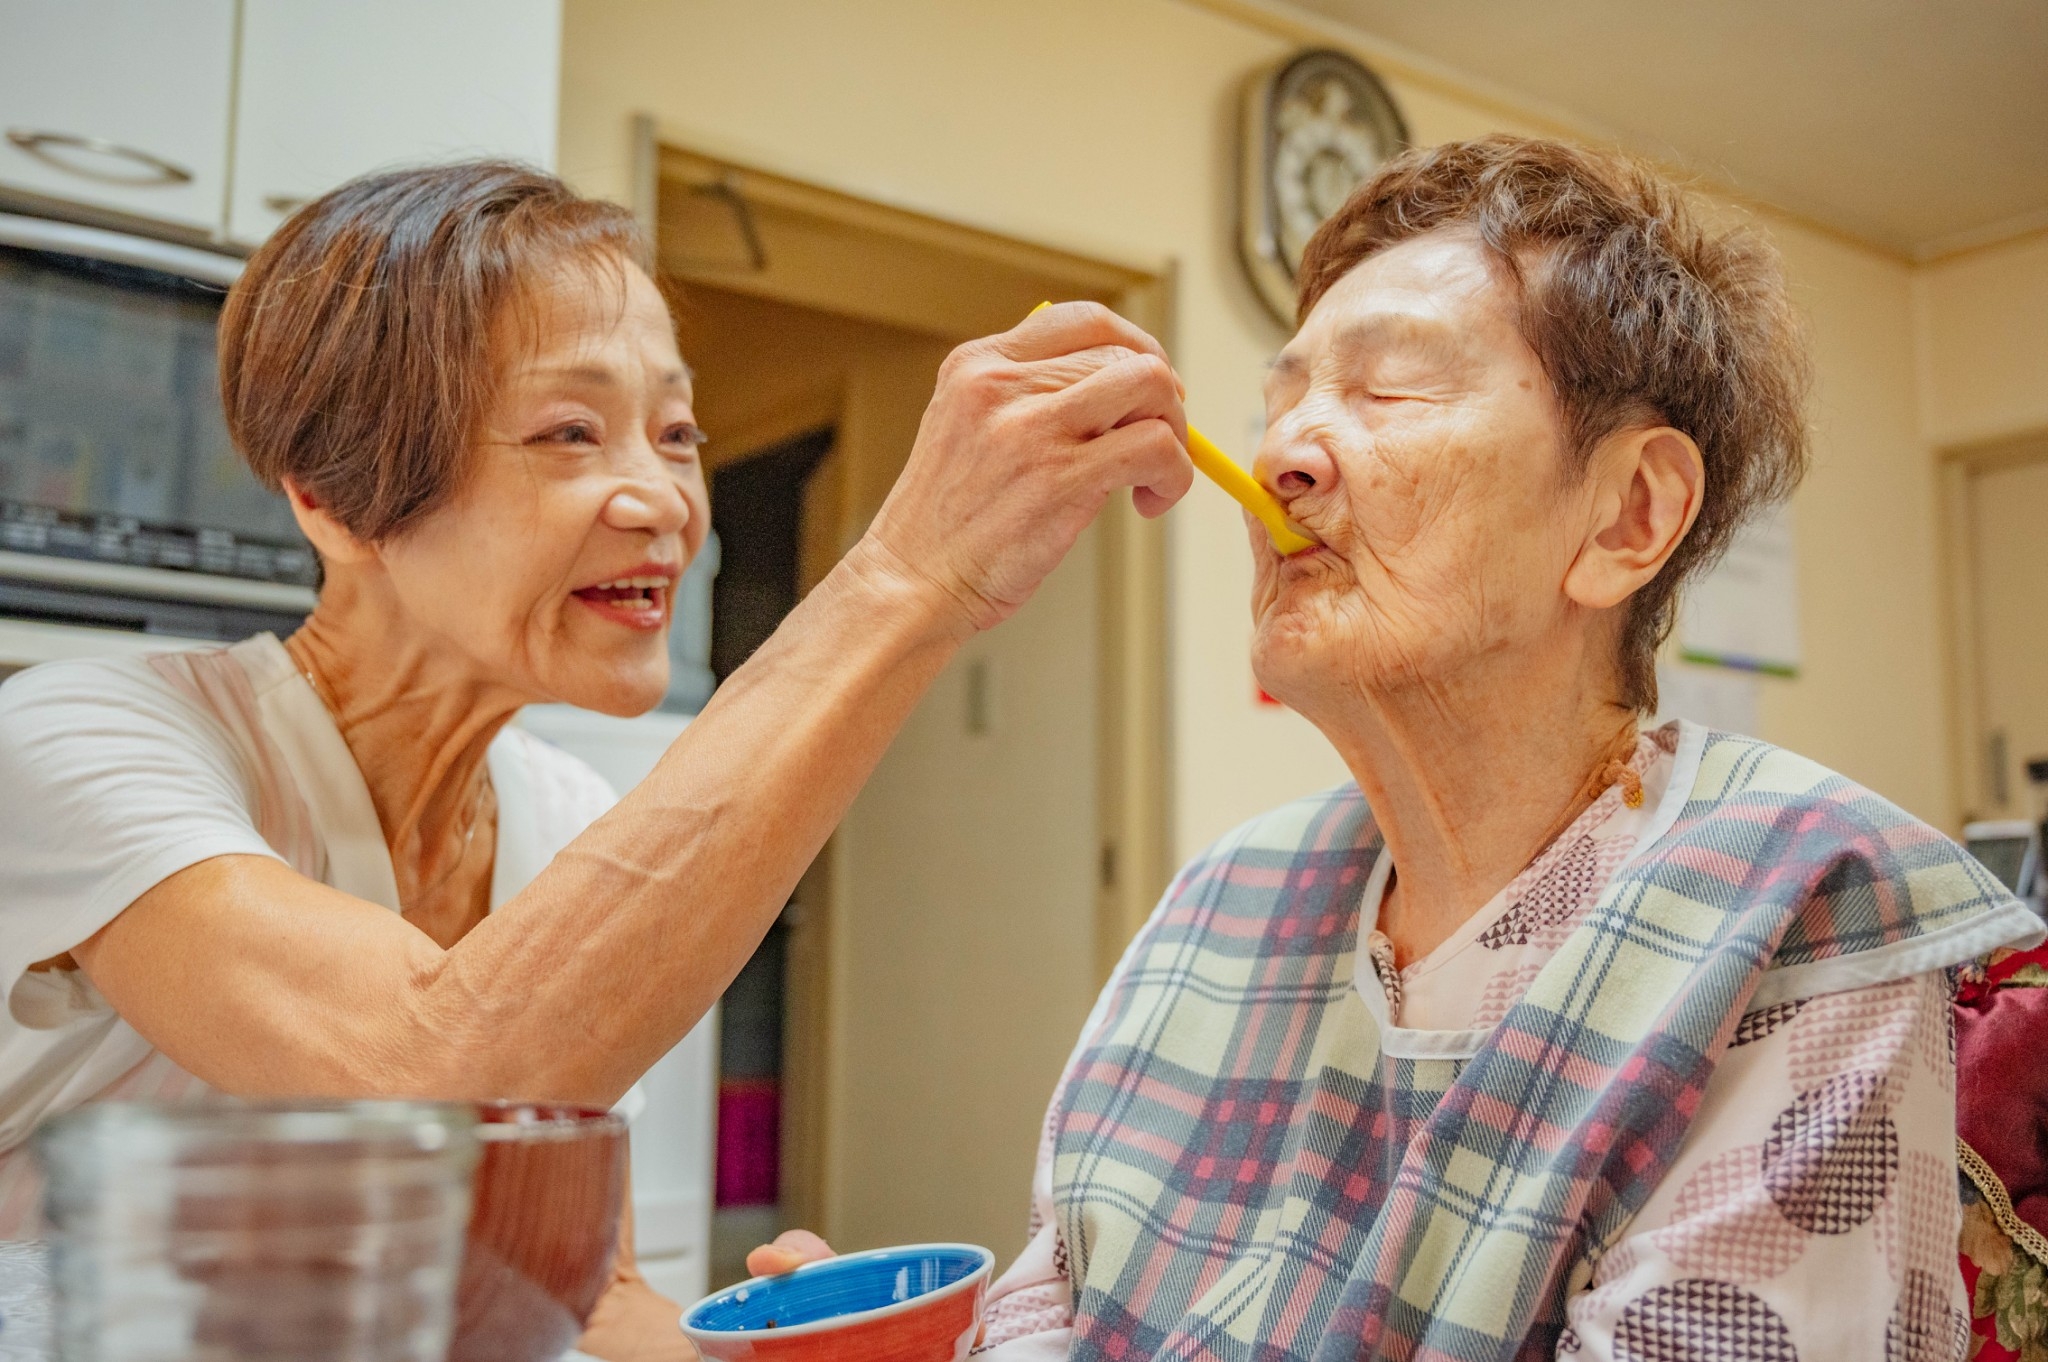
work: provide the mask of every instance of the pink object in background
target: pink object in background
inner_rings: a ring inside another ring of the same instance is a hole
[[[730,1078],[721,1080],[718,1097],[716,1167],[716,1206],[723,1207],[774,1205],[779,1200],[780,1108],[780,1084],[777,1078]]]

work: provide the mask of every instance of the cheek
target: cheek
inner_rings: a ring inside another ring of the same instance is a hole
[[[1494,578],[1526,576],[1532,552],[1548,557],[1556,488],[1548,430],[1493,419],[1485,412],[1449,410],[1386,436],[1374,445],[1375,456],[1347,479],[1360,539],[1374,557],[1417,589],[1451,591]]]
[[[591,515],[568,488],[537,486],[523,479],[504,479],[505,486],[471,486],[458,504],[436,513],[387,555],[387,566],[398,593],[410,611],[452,635],[482,641],[524,632],[538,616],[561,604],[579,551],[588,534]]]
[[[458,526],[459,534],[418,536],[387,563],[394,588],[410,614],[433,624],[439,633],[483,643],[520,630],[533,613],[542,558],[539,547],[495,528]]]

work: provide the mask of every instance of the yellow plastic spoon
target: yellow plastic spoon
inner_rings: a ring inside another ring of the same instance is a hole
[[[1276,550],[1284,557],[1318,545],[1318,541],[1290,520],[1278,500],[1261,484],[1210,440],[1189,424],[1187,449],[1194,467],[1263,523]],[[1044,302],[1033,309],[1033,314],[1051,304]]]
[[[1268,490],[1191,424],[1188,428],[1187,449],[1194,467],[1261,521],[1277,551],[1284,557],[1318,545],[1319,541],[1309,535],[1286,516],[1284,508]]]

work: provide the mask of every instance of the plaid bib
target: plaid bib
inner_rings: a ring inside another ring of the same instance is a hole
[[[1948,838],[1854,783],[1764,742],[1685,728],[1667,829],[1650,835],[1470,1061],[1388,1056],[1353,979],[1361,894],[1383,843],[1355,785],[1289,804],[1237,830],[1184,869],[1127,956],[1054,1104],[1054,1198],[1075,1306],[1074,1359],[1214,1358],[1333,1362],[1362,1358],[1494,1359],[1551,1357],[1565,1323],[1564,1303],[1664,1176],[1739,1019],[1751,1009],[1945,967],[2038,930],[2035,918]]]

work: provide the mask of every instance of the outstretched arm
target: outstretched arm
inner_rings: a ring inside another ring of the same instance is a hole
[[[1134,488],[1142,509],[1158,512],[1184,492],[1191,477],[1177,382],[1154,341],[1101,307],[1076,303],[1041,312],[1006,334],[960,348],[946,363],[905,472],[866,536],[729,681],[641,784],[558,856],[531,884],[448,950],[392,914],[257,856],[216,856],[158,883],[74,952],[95,985],[143,1036],[208,1083],[238,1094],[509,1095],[609,1103],[701,1017],[746,959],[918,700],[964,639],[1014,613],[1118,488]]]

